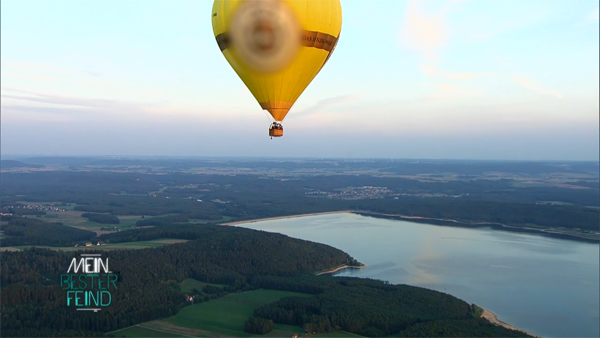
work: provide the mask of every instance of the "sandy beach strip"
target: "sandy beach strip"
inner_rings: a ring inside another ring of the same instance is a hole
[[[498,326],[501,326],[507,329],[520,332],[533,337],[540,338],[542,338],[541,337],[534,335],[523,330],[517,328],[509,324],[499,320],[496,315],[488,310],[481,308],[483,311],[482,318],[486,319],[487,320],[491,323]]]
[[[360,269],[365,268],[368,266],[365,264],[360,265],[362,266],[352,266],[344,265],[328,270],[316,273],[315,274],[317,275],[332,274],[345,269]]]
[[[19,248],[9,247],[1,247],[0,250],[0,252],[14,252],[21,251],[23,250]]]
[[[247,220],[231,222],[223,223],[219,225],[226,226],[230,226],[237,225],[246,224],[265,221],[276,220],[295,218],[302,217],[314,216],[334,214],[349,213],[353,211],[347,210],[340,211],[335,211],[315,213],[303,214],[284,216],[266,218]]]

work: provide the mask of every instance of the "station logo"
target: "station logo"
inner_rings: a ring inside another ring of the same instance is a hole
[[[92,311],[97,312],[110,305],[112,300],[111,291],[117,289],[117,285],[118,275],[109,271],[109,257],[102,258],[102,254],[81,254],[80,257],[73,258],[66,273],[60,275],[60,287],[67,292],[67,296],[66,305],[81,311]]]

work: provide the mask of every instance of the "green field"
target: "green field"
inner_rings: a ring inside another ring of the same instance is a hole
[[[184,335],[201,336],[214,336],[225,335],[237,337],[249,337],[253,335],[244,332],[243,327],[246,320],[253,315],[254,309],[266,304],[274,302],[282,298],[291,296],[310,297],[310,295],[299,293],[261,289],[247,292],[232,294],[206,302],[188,306],[182,309],[174,316],[166,319],[144,323],[142,327]],[[295,333],[303,334],[302,328],[294,326],[276,324],[274,330],[265,336],[276,337],[289,337]],[[118,335],[134,336],[135,332],[130,334],[130,330],[135,328],[129,328],[118,332]],[[187,282],[185,286],[191,286],[196,281],[192,280]]]
[[[292,292],[259,289],[252,291],[232,294],[206,302],[188,306],[182,309],[175,316],[162,320],[156,320],[113,332],[115,336],[136,337],[160,337],[183,336],[210,337],[222,336],[239,337],[258,337],[262,335],[251,335],[243,331],[244,322],[253,315],[253,311],[260,306],[274,302],[282,298],[294,296],[305,297],[311,297],[311,295]],[[295,326],[276,324],[274,330],[263,336],[272,337],[290,337],[294,334],[303,335],[303,328]],[[324,334],[310,335],[314,337],[361,337],[351,333],[341,331]],[[186,279],[182,284],[182,288],[194,288],[205,284],[192,279]]]
[[[186,293],[190,293],[195,287],[197,290],[201,290],[207,285],[211,285],[217,287],[223,287],[226,285],[216,284],[212,284],[201,282],[191,278],[187,278],[189,279],[186,279],[180,283],[181,292]]]
[[[48,222],[59,222],[67,226],[98,232],[100,234],[113,231],[101,230],[105,228],[115,227],[119,230],[128,230],[134,228],[137,222],[141,220],[157,217],[177,216],[178,214],[172,213],[155,216],[151,216],[131,215],[125,215],[116,216],[120,219],[120,224],[103,224],[90,221],[86,218],[80,216],[86,212],[79,211],[75,211],[76,204],[72,204],[68,206],[57,206],[60,208],[66,209],[66,211],[47,211],[45,215],[36,216],[32,215],[27,215],[26,217]],[[220,223],[230,222],[233,218],[228,216],[223,216],[221,220],[203,220],[193,219],[189,222],[173,223],[174,224],[204,224],[217,222]],[[19,201],[18,203],[29,205],[45,205],[60,204],[60,202],[39,202]]]
[[[181,335],[164,331],[160,331],[145,327],[139,326],[134,326],[125,329],[113,332],[114,335],[118,337],[122,336],[129,337],[184,337],[187,335]]]
[[[85,212],[72,210],[76,205],[72,205],[67,207],[60,207],[68,209],[65,211],[58,212],[52,211],[47,211],[46,215],[36,216],[26,216],[26,217],[48,222],[59,222],[65,225],[78,228],[101,233],[112,232],[101,230],[104,228],[115,227],[120,230],[127,230],[135,227],[137,222],[141,220],[153,218],[152,216],[133,216],[129,215],[125,216],[116,216],[120,219],[120,224],[103,224],[90,221],[86,218],[80,216]],[[164,214],[156,217],[174,216],[178,214]],[[28,202],[26,203],[42,205],[44,203],[32,203]],[[51,204],[49,201],[47,204]]]
[[[88,247],[84,246],[72,247],[61,247],[39,246],[34,247],[53,249],[52,250],[72,251],[83,250],[107,250],[130,249],[140,249],[157,247],[165,245],[187,242],[187,240],[177,239],[166,239],[159,239],[148,241],[127,242],[123,243],[108,244],[97,246],[95,242],[93,243],[94,245]],[[34,246],[15,246],[12,248],[21,249],[19,250],[28,249]]]
[[[253,291],[228,295],[224,297],[186,307],[179,311],[177,315],[166,320],[169,323],[179,326],[206,330],[211,332],[235,336],[251,336],[243,331],[244,322],[253,315],[254,309],[266,304],[272,303],[284,297],[297,296],[310,296],[305,294],[281,291],[269,290],[257,290]],[[294,333],[302,333],[302,328],[296,328],[295,332],[290,332],[284,336],[289,336]],[[287,331],[289,327],[283,329]]]

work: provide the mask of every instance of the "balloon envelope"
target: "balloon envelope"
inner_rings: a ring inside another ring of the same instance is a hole
[[[256,99],[262,108],[268,111],[276,121],[282,121],[298,98],[327,62],[336,45],[341,32],[342,16],[340,0],[214,0],[212,14],[212,23],[214,34],[220,49],[229,63]]]

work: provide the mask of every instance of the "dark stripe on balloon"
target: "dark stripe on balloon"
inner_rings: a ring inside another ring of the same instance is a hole
[[[301,44],[306,47],[311,47],[324,50],[329,52],[329,56],[335,47],[337,43],[338,39],[334,36],[325,33],[314,31],[308,31],[306,30],[302,32],[301,39]],[[228,33],[221,33],[216,36],[216,40],[218,44],[221,51],[223,51],[228,48],[231,43]]]
[[[307,31],[303,31],[301,41],[303,46],[308,47],[312,47],[325,50],[331,52],[334,48],[337,42],[337,38],[331,35],[325,33],[313,31]]]
[[[229,47],[229,37],[227,33],[221,33],[216,36],[216,40],[221,51],[222,52]]]
[[[337,38],[336,37],[335,43],[334,43],[332,48],[329,52],[324,62],[322,67],[321,68],[326,64],[333,52],[336,46],[340,36],[341,36],[341,29],[340,31]]]

